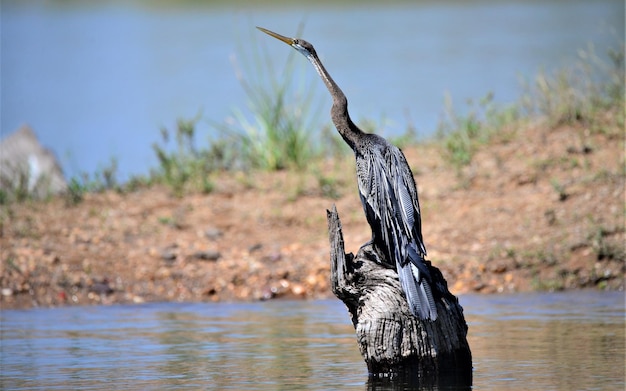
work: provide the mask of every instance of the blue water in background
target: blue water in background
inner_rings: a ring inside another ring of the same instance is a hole
[[[136,174],[144,174],[157,163],[150,144],[160,140],[160,127],[174,128],[177,118],[191,118],[202,113],[197,129],[199,146],[206,146],[210,137],[219,137],[211,123],[227,121],[235,108],[245,110],[248,101],[235,73],[233,58],[240,64],[252,52],[251,45],[263,45],[280,66],[292,50],[254,29],[257,24],[285,35],[293,35],[304,25],[303,37],[313,43],[327,67],[347,95],[354,120],[373,120],[383,135],[399,135],[412,125],[423,138],[433,134],[444,110],[444,95],[450,94],[459,113],[466,108],[465,101],[493,92],[497,103],[511,103],[523,93],[519,78],[532,79],[540,69],[553,70],[572,64],[577,58],[577,52],[592,43],[598,56],[624,39],[624,2],[616,0],[582,1],[553,0],[541,2],[516,0],[453,2],[403,2],[380,5],[351,3],[335,5],[215,5],[192,2],[181,5],[135,0],[131,1],[71,2],[3,1],[1,7],[1,134],[3,138],[23,124],[30,124],[44,145],[55,151],[68,178],[107,167],[112,157],[118,161],[118,177],[123,181]],[[330,99],[318,80],[322,106],[319,127],[329,124]],[[303,71],[295,75],[313,80],[318,77],[303,57]],[[274,77],[282,75],[278,65]]]

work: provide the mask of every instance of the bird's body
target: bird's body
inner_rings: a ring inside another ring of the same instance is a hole
[[[288,38],[265,29],[259,28],[270,35],[290,45],[307,57],[323,80],[333,98],[331,118],[338,132],[355,153],[358,189],[367,220],[372,230],[372,242],[376,250],[382,254],[384,259],[389,260],[396,269],[411,312],[420,319],[437,319],[437,312],[430,286],[430,274],[424,260],[426,250],[422,239],[420,210],[417,191],[413,176],[403,153],[396,147],[380,136],[363,132],[349,118],[347,98],[325,69],[311,44],[303,40]]]

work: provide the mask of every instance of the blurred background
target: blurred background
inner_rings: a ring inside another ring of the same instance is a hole
[[[298,53],[254,29],[258,25],[288,36],[300,36],[313,43],[330,72],[348,97],[353,120],[375,122],[378,132],[389,137],[414,129],[420,138],[433,135],[449,101],[462,113],[468,101],[493,93],[493,102],[505,104],[516,101],[523,92],[524,83],[542,70],[549,72],[576,61],[581,51],[591,48],[601,56],[624,40],[624,3],[620,0],[577,1],[567,0],[532,1],[512,0],[385,2],[384,6],[373,2],[287,2],[151,1],[143,0],[86,2],[74,1],[1,1],[1,132],[3,138],[24,124],[30,125],[43,145],[55,151],[67,178],[100,170],[115,160],[120,181],[147,173],[157,162],[151,145],[161,139],[160,129],[174,127],[178,118],[197,118],[195,137],[202,148],[219,136],[220,124],[232,121],[234,112],[246,112],[248,98],[240,80],[253,78],[262,83],[280,78],[288,57]],[[311,126],[328,126],[331,101],[313,69],[303,58],[296,58],[295,84],[315,86],[320,107]],[[259,63],[271,57],[272,65]]]
[[[624,389],[624,280],[626,260],[624,217],[624,0],[524,0],[322,1],[128,0],[0,0],[0,307],[0,389],[100,389],[114,382],[118,389],[208,388],[255,389],[372,389],[343,303],[330,298],[328,252],[324,209],[336,202],[346,234],[346,248],[355,250],[370,237],[354,182],[354,159],[346,153],[333,162],[326,156],[347,150],[329,121],[331,99],[311,65],[299,53],[254,28],[259,25],[286,36],[300,36],[314,44],[322,61],[348,97],[352,118],[363,128],[399,141],[445,137],[404,151],[418,180],[429,256],[446,277],[466,311],[475,370],[474,387],[481,390],[524,389]],[[11,136],[26,123],[57,157],[65,173],[64,196],[52,200],[44,187],[41,203],[28,202],[40,185],[52,185],[41,172],[47,154],[26,145],[33,133],[23,130],[22,145]],[[23,158],[26,170],[11,178],[3,170],[19,159]],[[11,192],[4,189],[5,176],[13,180]],[[149,192],[141,185],[159,185]]]

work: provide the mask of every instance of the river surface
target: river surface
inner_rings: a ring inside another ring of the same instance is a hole
[[[210,137],[220,138],[213,124],[225,122],[237,108],[250,118],[246,95],[236,76],[235,61],[246,76],[268,86],[270,78],[293,77],[298,85],[316,85],[320,110],[309,110],[320,118],[311,128],[318,128],[330,123],[328,111],[331,101],[312,67],[302,58],[293,74],[283,74],[285,60],[296,52],[256,30],[256,24],[286,35],[295,35],[303,24],[302,36],[313,43],[327,67],[349,98],[353,119],[373,122],[381,135],[400,135],[410,126],[416,128],[420,137],[432,135],[444,111],[444,95],[449,94],[458,113],[467,109],[466,99],[478,100],[491,91],[497,103],[511,103],[524,92],[519,78],[532,80],[542,68],[549,72],[576,63],[579,51],[593,45],[598,56],[606,55],[608,48],[624,42],[624,2],[620,0],[556,0],[538,1],[510,0],[386,2],[382,3],[340,2],[334,5],[274,2],[246,4],[205,2],[103,1],[1,1],[1,134],[3,138],[24,123],[30,124],[44,145],[55,151],[68,178],[109,168],[112,157],[118,161],[118,177],[123,181],[136,174],[145,174],[157,164],[151,145],[161,140],[160,127],[174,128],[177,118],[202,117],[197,126],[199,146],[206,147]],[[269,69],[254,60],[254,52],[268,53],[275,65]]]
[[[126,306],[62,308],[2,311],[1,315],[0,388],[8,390],[62,390],[75,389],[96,390],[227,389],[280,390],[368,390],[366,368],[358,351],[354,332],[345,308],[339,300],[318,301],[276,301],[253,303],[162,303]],[[460,297],[469,327],[468,339],[472,350],[474,371],[473,385],[476,390],[624,390],[625,325],[624,292],[580,292],[501,295],[465,295]]]

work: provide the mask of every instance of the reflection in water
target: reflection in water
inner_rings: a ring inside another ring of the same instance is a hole
[[[468,391],[472,390],[472,384],[471,373],[469,379],[465,371],[453,371],[446,374],[420,376],[417,374],[406,377],[382,378],[376,378],[370,377],[367,382],[365,390],[369,391],[389,391],[412,390],[430,391],[441,390]]]
[[[275,302],[244,304],[154,304],[137,306],[83,307],[2,312],[1,327],[2,336],[0,388],[5,389],[183,389],[327,389],[394,390],[414,389],[415,384],[397,379],[368,381],[365,365],[358,352],[353,330],[343,305],[337,300],[308,302]],[[517,389],[567,390],[574,389],[624,389],[624,298],[623,293],[575,292],[574,293],[497,296],[461,296],[469,327],[469,339],[474,361],[474,388],[490,390]],[[437,384],[419,389],[464,389]]]
[[[474,353],[479,351],[482,357],[475,362],[475,382],[480,383],[486,379],[494,389],[517,388],[524,384],[537,386],[532,388],[563,390],[601,389],[624,388],[624,293],[587,293],[526,295],[521,300],[514,297],[479,298],[486,309],[481,315],[469,316],[470,330],[469,341]]]

